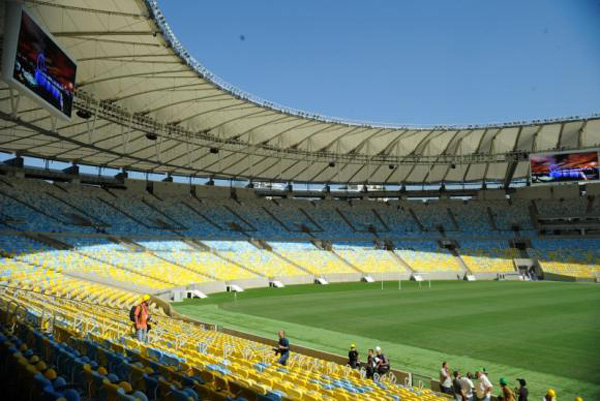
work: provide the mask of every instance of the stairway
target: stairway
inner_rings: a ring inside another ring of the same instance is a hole
[[[352,230],[353,232],[357,232],[358,231],[356,228],[350,221],[343,213],[340,209],[336,207],[335,210],[336,212],[344,221]]]
[[[455,230],[459,231],[460,229],[458,221],[457,221],[456,217],[450,208],[447,208],[446,210],[454,227]]]
[[[371,209],[378,220],[384,228],[386,233],[391,231],[389,226],[386,223],[379,213],[376,209]]]
[[[364,272],[355,266],[338,254],[334,251],[333,250],[329,251],[331,252],[340,260],[345,264],[351,268],[358,273],[365,275],[365,272]]]
[[[153,227],[151,227],[145,223],[123,210],[117,206],[106,200],[101,197],[97,197],[98,200],[121,214],[126,217],[132,220],[138,224],[149,229]],[[109,193],[113,196],[116,197],[115,195],[107,191]]]
[[[148,200],[142,198],[142,202],[156,213],[162,216],[172,224],[174,226],[170,229],[174,231],[179,231],[188,230],[188,228],[173,218],[162,211]]]
[[[474,274],[473,273],[466,263],[464,261],[460,255],[457,249],[452,249],[454,250],[449,250],[451,254],[455,257],[459,265],[470,275]]]
[[[28,238],[45,245],[51,248],[59,250],[68,250],[73,249],[73,247],[54,238],[48,235],[37,233],[23,232],[22,235]]]
[[[405,268],[405,269],[411,273],[415,273],[416,271],[399,255],[394,251],[392,250],[390,250],[391,253],[394,258],[398,260],[399,264]]]
[[[59,202],[66,205],[79,213],[83,216],[87,217],[87,219],[91,220],[91,223],[96,226],[106,227],[110,226],[102,220],[91,215],[84,210],[77,206],[73,204],[69,201],[49,192],[46,192],[46,195],[49,196]],[[61,188],[62,191],[66,191],[65,190]],[[73,215],[77,216],[76,214]],[[56,187],[59,188],[61,187]]]
[[[22,200],[17,197],[7,193],[0,188],[0,194],[6,197],[11,199],[16,202],[21,204],[28,208],[57,222],[68,225],[72,225],[72,223],[65,221],[54,216]]]
[[[269,251],[278,258],[291,265],[295,267],[309,275],[313,276],[317,275],[304,267],[286,258],[274,250]]]
[[[408,211],[411,216],[415,222],[422,232],[426,232],[427,231],[423,224],[421,223],[413,209],[407,208]]]
[[[262,273],[260,273],[241,264],[235,261],[231,260],[226,257],[222,255],[217,251],[212,249],[212,253],[217,257],[227,262],[243,269],[257,276],[258,277],[267,277]]]
[[[492,210],[490,207],[486,207],[486,212],[488,220],[490,224],[490,225],[494,231],[498,231],[498,228],[494,218],[494,215]]]
[[[201,212],[190,205],[186,202],[181,200],[181,204],[186,208],[199,217],[220,231],[224,231],[224,228],[222,227],[211,219],[206,216]]]

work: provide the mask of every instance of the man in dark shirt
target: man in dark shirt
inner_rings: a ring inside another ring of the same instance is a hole
[[[466,400],[466,398],[463,391],[462,390],[461,377],[459,372],[454,370],[453,374],[452,389],[454,395],[454,399],[457,401],[462,401]]]
[[[280,356],[278,363],[285,366],[289,357],[290,346],[289,341],[285,336],[285,331],[282,330],[278,332],[279,341],[278,339],[278,347],[274,349]]]
[[[351,344],[349,353],[348,354],[348,360],[349,360],[348,364],[352,369],[356,369],[360,367],[359,354],[357,350],[356,351],[356,346],[355,344]]]
[[[376,364],[374,350],[369,348],[368,352],[366,368],[366,377],[369,379],[373,379]]]
[[[528,389],[526,388],[526,384],[527,384],[525,379],[517,379],[520,385],[519,389],[515,389],[515,393],[516,392],[518,397],[518,401],[528,401]]]

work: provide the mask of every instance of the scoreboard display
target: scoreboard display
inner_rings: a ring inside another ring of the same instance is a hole
[[[53,114],[64,119],[70,119],[72,112],[77,64],[44,28],[20,4],[13,2],[6,2],[6,31],[4,41],[3,66],[3,79],[12,87],[30,96]]]
[[[545,183],[568,182],[587,181],[598,180],[600,176],[598,151],[585,151],[583,152],[572,152],[556,153],[538,154],[530,155],[531,183]]]

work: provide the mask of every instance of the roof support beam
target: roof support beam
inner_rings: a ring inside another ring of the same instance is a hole
[[[53,32],[51,33],[56,37],[83,37],[90,36],[94,37],[113,36],[135,36],[156,35],[156,31],[146,30],[139,30],[137,31],[75,31]]]
[[[118,16],[147,19],[150,15],[139,13],[130,13],[119,11],[106,10],[83,7],[79,7],[56,3],[55,1],[27,0],[27,3],[42,6],[57,8],[64,10],[75,11],[87,13],[100,14],[111,16]]]

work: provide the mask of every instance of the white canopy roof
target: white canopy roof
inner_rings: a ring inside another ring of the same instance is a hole
[[[6,84],[0,83],[0,149],[55,159],[101,166],[186,175],[303,182],[378,183],[418,183],[488,181],[504,181],[510,162],[518,162],[512,179],[525,178],[528,174],[527,152],[596,148],[600,142],[600,117],[596,117],[490,126],[400,127],[343,121],[281,107],[248,95],[228,85],[202,67],[179,43],[168,27],[154,1],[130,0],[106,0],[102,1],[70,0],[44,1],[25,1],[26,6],[37,18],[78,61],[76,109],[90,111],[92,116],[88,121],[74,115],[70,123],[53,121],[48,112],[22,95],[14,119],[10,92]],[[157,134],[157,140],[147,139],[147,133]]]

